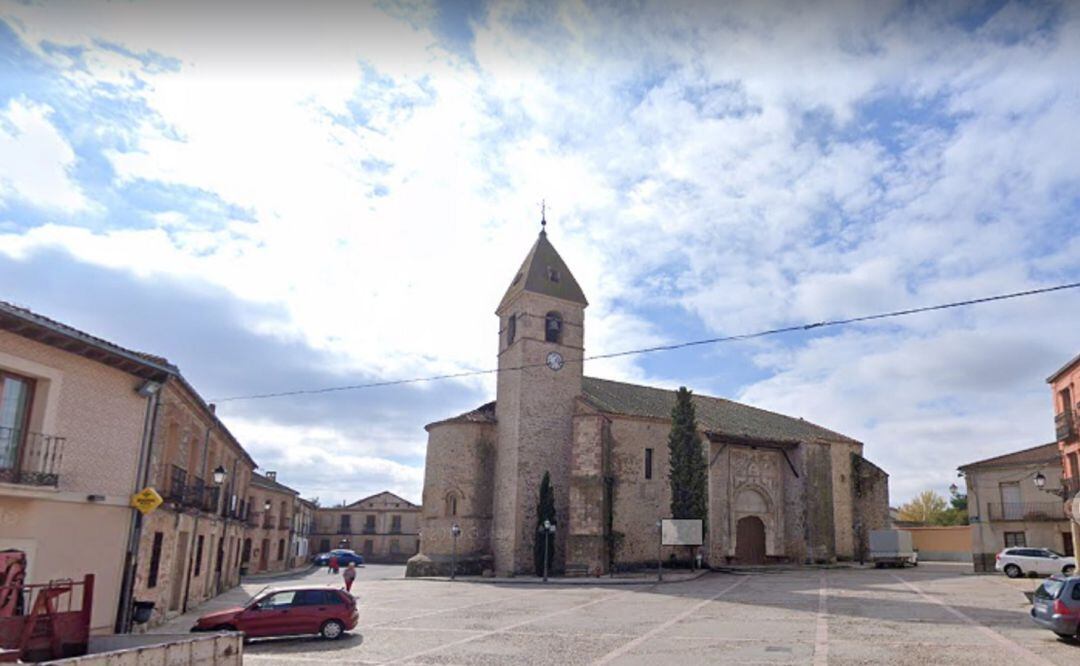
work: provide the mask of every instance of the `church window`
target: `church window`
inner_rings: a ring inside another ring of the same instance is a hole
[[[507,346],[510,346],[514,342],[516,334],[516,315],[512,314],[508,317],[507,326]]]
[[[445,514],[448,516],[456,516],[458,508],[458,498],[455,493],[451,493],[447,496],[446,501]]]
[[[563,324],[561,316],[558,312],[548,312],[545,318],[545,340],[548,342],[561,343]]]
[[[652,479],[653,467],[653,448],[645,448],[644,473],[644,479]]]

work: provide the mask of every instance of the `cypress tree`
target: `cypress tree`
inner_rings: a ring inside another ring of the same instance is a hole
[[[551,484],[549,472],[545,471],[540,488],[537,509],[537,524],[534,533],[534,568],[537,576],[543,576],[545,538],[541,530],[545,520],[555,524],[556,514],[553,488]],[[548,567],[550,572],[555,548],[554,535],[549,535],[547,539],[548,556]]]
[[[672,411],[672,425],[668,443],[669,453],[671,500],[671,517],[677,519],[699,519],[705,522],[707,514],[707,464],[704,450],[697,433],[696,415],[691,391],[681,386],[676,393],[676,401]]]

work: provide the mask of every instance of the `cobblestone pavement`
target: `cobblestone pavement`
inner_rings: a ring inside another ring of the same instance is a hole
[[[1040,581],[972,575],[969,566],[928,564],[903,570],[846,569],[785,571],[739,575],[714,573],[689,582],[620,586],[498,585],[400,579],[385,571],[360,580],[355,590],[360,601],[361,622],[356,631],[340,640],[284,639],[252,642],[245,650],[245,662],[258,666],[282,664],[701,664],[972,664],[1074,665],[1080,662],[1080,645],[1065,642],[1030,623],[1023,591],[1034,589]],[[314,573],[306,577],[322,583],[326,573]]]

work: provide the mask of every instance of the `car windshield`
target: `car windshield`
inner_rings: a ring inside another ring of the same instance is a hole
[[[1064,586],[1064,581],[1048,579],[1038,588],[1035,594],[1035,598],[1052,599],[1057,599],[1061,592]]]

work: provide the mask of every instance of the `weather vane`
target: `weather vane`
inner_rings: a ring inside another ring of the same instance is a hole
[[[541,207],[542,219],[541,218],[542,231],[546,230],[546,199],[542,199],[541,203]]]

